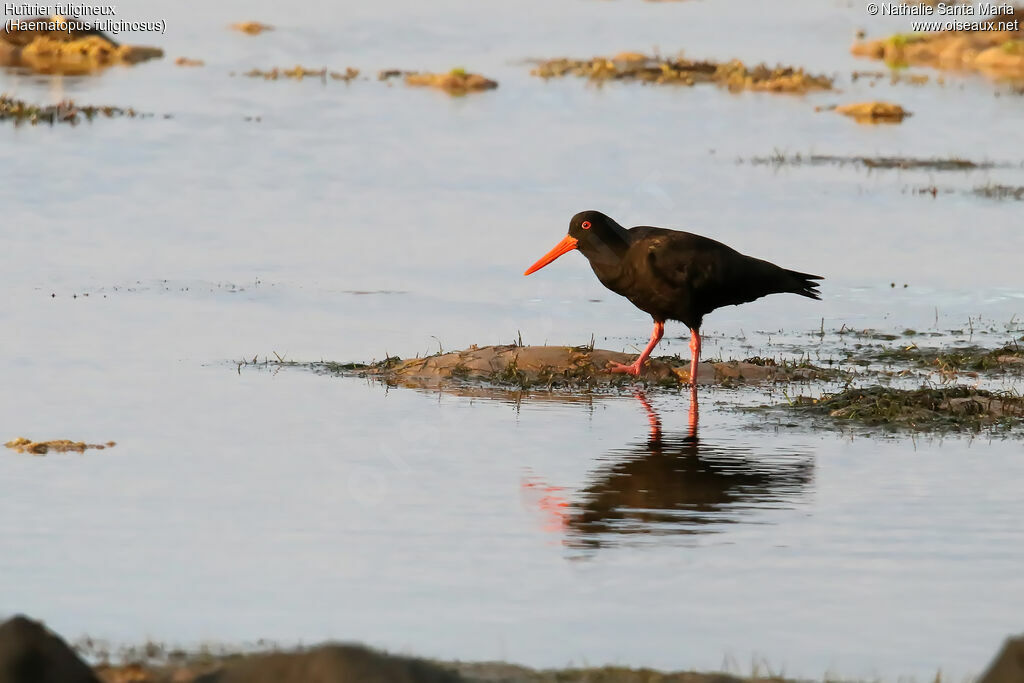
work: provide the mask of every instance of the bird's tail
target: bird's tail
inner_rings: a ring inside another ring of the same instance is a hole
[[[824,279],[823,277],[799,272],[791,270],[785,270],[791,281],[791,288],[786,291],[817,300],[820,300],[819,283],[815,281]]]

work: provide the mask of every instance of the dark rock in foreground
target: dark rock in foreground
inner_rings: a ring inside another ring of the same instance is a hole
[[[40,623],[19,615],[12,618],[0,625],[0,683],[100,683],[88,665],[58,636],[50,632]]]
[[[1007,639],[1002,649],[997,655],[985,673],[978,679],[978,683],[1021,683],[1024,679],[1024,635],[1019,637]]]

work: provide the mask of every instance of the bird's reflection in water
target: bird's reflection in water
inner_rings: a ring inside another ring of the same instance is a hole
[[[692,535],[723,532],[732,523],[769,523],[765,510],[791,507],[809,492],[814,472],[813,458],[806,452],[780,451],[702,442],[697,435],[697,398],[692,394],[688,430],[680,433],[664,432],[660,418],[642,392],[635,395],[647,414],[650,425],[648,437],[601,457],[606,464],[591,472],[586,486],[574,494],[548,486],[539,504],[549,518],[546,529],[560,529],[568,546],[582,550],[611,546],[657,543]]]

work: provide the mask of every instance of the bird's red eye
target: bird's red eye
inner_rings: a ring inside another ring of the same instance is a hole
[[[589,230],[591,227],[591,222],[589,221],[584,221],[581,223],[581,227],[586,230]]]

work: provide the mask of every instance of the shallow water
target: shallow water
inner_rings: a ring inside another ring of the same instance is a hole
[[[996,329],[973,341],[997,346],[1020,333],[1020,202],[982,199],[965,192],[989,182],[1024,185],[1024,141],[1018,133],[1023,101],[980,79],[948,77],[946,87],[849,84],[849,71],[878,68],[846,54],[856,27],[880,33],[907,29],[896,21],[868,23],[858,7],[793,1],[766,14],[759,4],[617,2],[557,4],[305,4],[298,10],[271,3],[135,3],[131,19],[167,18],[168,35],[129,37],[164,46],[168,59],[87,79],[0,74],[0,89],[29,100],[129,105],[156,117],[58,128],[2,126],[0,160],[13,170],[1,186],[4,306],[0,306],[3,437],[116,440],[116,448],[81,455],[4,456],[0,465],[0,577],[16,588],[0,609],[31,613],[68,636],[86,633],[120,642],[350,639],[436,657],[510,660],[538,666],[610,662],[671,668],[748,668],[755,655],[788,674],[932,678],[977,673],[1005,635],[1021,628],[1020,443],[962,438],[864,438],[806,427],[774,431],[731,406],[764,400],[759,391],[702,389],[699,442],[688,439],[686,395],[649,395],[663,426],[653,442],[645,409],[631,394],[568,401],[484,399],[380,387],[360,380],[235,367],[242,358],[367,360],[514,340],[629,349],[647,339],[649,319],[598,285],[581,257],[571,255],[528,279],[520,272],[560,238],[572,212],[597,207],[624,221],[693,229],[788,266],[825,275],[822,303],[781,296],[713,313],[706,321],[708,355],[830,355],[842,344],[810,334],[825,329]],[[781,61],[840,76],[844,93],[797,97],[532,79],[524,58],[652,48],[699,57]],[[851,167],[770,167],[748,162],[775,153],[960,157],[1008,164],[975,172],[864,171]],[[378,68],[450,68],[459,64],[500,81],[495,92],[459,99],[373,80]],[[916,114],[900,127],[864,127],[812,106],[877,95],[894,98]],[[267,82],[227,74],[296,63],[362,68],[372,79],[353,83]],[[253,17],[279,27],[257,38],[228,32],[226,24]],[[666,352],[686,352],[683,326],[670,324]],[[173,66],[179,54],[207,60],[200,70]],[[955,191],[932,198],[913,191],[931,185]]]

